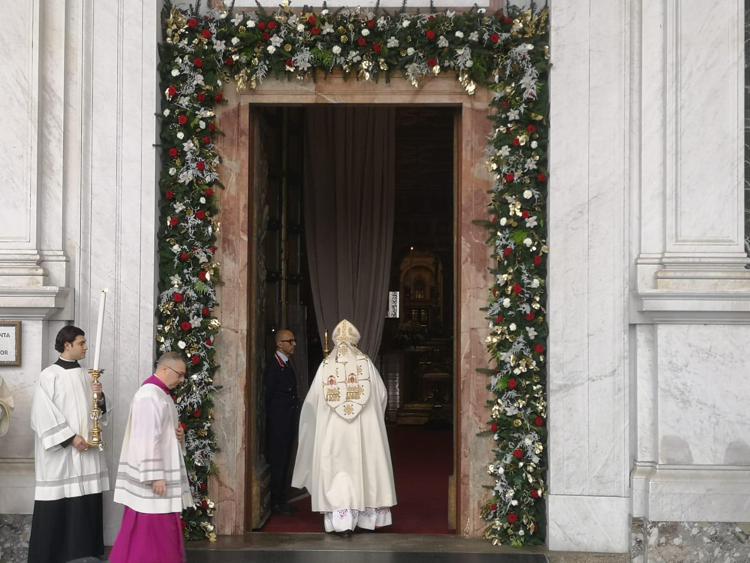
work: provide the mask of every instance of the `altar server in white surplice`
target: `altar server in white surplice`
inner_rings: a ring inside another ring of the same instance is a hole
[[[93,388],[91,380],[78,363],[86,356],[87,346],[84,332],[79,327],[67,326],[61,329],[56,338],[55,349],[62,354],[55,363],[41,372],[34,393],[31,411],[31,427],[34,432],[36,484],[28,562],[49,563],[87,557],[98,557],[104,554],[102,518],[102,492],[109,489],[109,478],[104,454],[96,448],[89,447],[88,442],[92,394],[95,389],[100,397],[99,407],[106,413],[106,405],[100,382]]]
[[[292,482],[293,487],[305,487],[311,495],[313,511],[323,513],[325,530],[342,534],[349,534],[357,527],[371,530],[392,524],[390,508],[397,503],[388,441],[384,418],[387,401],[387,392],[381,377],[369,357],[357,348],[360,337],[358,330],[349,321],[343,320],[335,328],[333,334],[334,349],[321,364],[304,402],[300,416],[299,443]]]

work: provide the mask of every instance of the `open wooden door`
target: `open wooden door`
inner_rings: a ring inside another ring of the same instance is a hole
[[[270,472],[266,456],[266,428],[263,381],[263,371],[275,349],[274,333],[281,328],[290,328],[295,334],[298,347],[293,361],[298,378],[298,395],[303,398],[308,390],[307,308],[304,295],[307,270],[304,252],[303,205],[303,136],[301,108],[275,107],[252,107],[250,113],[250,210],[249,245],[251,249],[248,267],[250,341],[248,345],[251,368],[247,416],[248,442],[246,463],[249,482],[246,504],[246,530],[256,530],[262,527],[270,514]]]

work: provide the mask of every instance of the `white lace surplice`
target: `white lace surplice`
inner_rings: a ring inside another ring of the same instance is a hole
[[[367,508],[362,511],[351,509],[344,509],[324,513],[324,523],[326,532],[339,532],[352,531],[357,527],[370,530],[392,524],[390,508],[386,507],[382,508]]]

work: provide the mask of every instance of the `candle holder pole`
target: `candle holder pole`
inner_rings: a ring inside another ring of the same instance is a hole
[[[92,398],[92,407],[90,413],[90,418],[92,422],[90,429],[89,436],[87,441],[90,447],[94,447],[102,451],[104,450],[104,443],[102,439],[102,430],[100,424],[100,420],[103,413],[99,406],[101,397],[99,393],[93,391]],[[92,379],[92,384],[97,384],[104,370],[96,369],[90,369],[89,373]]]

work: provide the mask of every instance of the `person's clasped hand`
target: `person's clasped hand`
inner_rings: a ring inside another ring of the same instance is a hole
[[[84,451],[88,450],[88,443],[86,439],[79,435],[76,435],[73,440],[72,444],[74,448],[80,452],[84,452]]]

